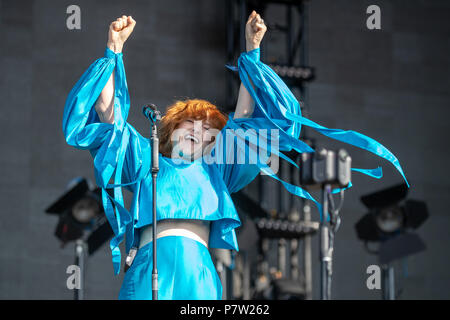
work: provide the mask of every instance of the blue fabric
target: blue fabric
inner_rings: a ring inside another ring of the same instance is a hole
[[[105,213],[115,235],[110,243],[115,274],[119,273],[121,260],[119,245],[123,239],[127,230],[127,252],[130,247],[134,237],[133,222],[138,218],[139,208],[137,201],[139,194],[139,184],[134,181],[139,181],[148,173],[144,169],[149,167],[149,159],[136,157],[135,154],[144,153],[149,150],[148,140],[139,135],[126,121],[130,104],[122,57],[122,53],[116,54],[107,48],[104,57],[95,61],[82,76],[71,91],[66,101],[63,117],[63,132],[68,144],[80,149],[88,149],[94,159],[94,170],[97,185],[102,188],[102,199]],[[114,70],[115,84],[115,99],[114,106],[115,120],[114,124],[101,123],[94,107],[96,101]],[[124,208],[122,192],[120,186],[123,180],[129,189],[135,192],[130,212]],[[105,190],[114,186],[114,197],[110,196]],[[110,179],[114,180],[114,185],[109,184]]]
[[[158,294],[158,299],[163,300],[220,300],[222,297],[222,286],[214,265],[208,250],[205,246],[198,242],[189,238],[178,236],[168,236],[157,239],[157,246]],[[119,295],[119,299],[130,300],[152,300],[152,295],[153,243],[150,242],[138,250],[132,265],[125,274]]]
[[[401,175],[409,188],[409,184],[398,160],[388,149],[374,139],[352,130],[330,129],[320,125],[302,116],[300,110],[300,105],[291,91],[272,69],[260,61],[260,52],[259,48],[246,53],[242,53],[238,61],[238,68],[227,66],[233,70],[239,72],[240,79],[249,92],[255,102],[256,108],[254,115],[262,118],[261,122],[267,122],[279,127],[282,141],[280,150],[285,151],[295,150],[299,152],[314,152],[307,146],[299,143],[301,125],[305,125],[317,131],[326,136],[355,146],[373,153],[391,162]],[[262,171],[273,178],[279,180],[289,192],[312,201],[318,206],[321,221],[324,217],[321,205],[305,190],[281,180],[276,175],[272,170],[263,164],[258,164]],[[380,167],[374,169],[368,169],[352,168],[352,171],[359,172],[378,179],[382,177],[382,171]],[[251,86],[250,80],[254,83],[255,89]],[[335,189],[333,193],[338,192],[342,189]],[[351,182],[348,187],[343,189],[351,188]]]
[[[406,180],[397,158],[386,148],[374,140],[357,132],[326,128],[302,117],[299,103],[278,76],[267,66],[259,61],[259,48],[239,56],[237,69],[243,83],[255,101],[256,107],[251,118],[233,119],[234,113],[230,114],[227,122],[217,138],[211,152],[191,163],[184,163],[159,155],[160,170],[158,174],[157,207],[157,219],[198,219],[211,221],[209,244],[212,248],[238,249],[235,230],[241,223],[230,194],[239,191],[254,179],[261,171],[280,182],[289,192],[312,201],[317,204],[322,220],[323,216],[320,204],[304,189],[281,180],[258,152],[273,153],[297,166],[280,151],[315,152],[311,147],[299,140],[301,125],[306,125],[329,137],[360,147],[388,160],[393,164]],[[126,253],[134,242],[136,229],[152,223],[152,185],[150,171],[150,148],[149,139],[143,137],[126,121],[130,105],[122,54],[115,54],[107,48],[104,57],[95,61],[82,76],[68,96],[63,114],[63,130],[67,143],[77,148],[89,150],[94,159],[94,168],[97,185],[102,188],[102,199],[106,215],[115,235],[110,243],[115,274],[119,273],[121,260],[119,245],[126,235]],[[93,106],[113,71],[115,77],[114,124],[101,123]],[[133,200],[129,211],[123,205],[122,186],[133,192]],[[381,178],[381,169],[358,169],[352,169],[376,178]],[[238,161],[240,155],[249,155],[246,162],[225,163],[219,160],[232,156]],[[265,128],[269,133],[262,137],[256,133]],[[108,193],[107,189],[113,189],[113,197]],[[255,88],[250,84],[250,78]]]

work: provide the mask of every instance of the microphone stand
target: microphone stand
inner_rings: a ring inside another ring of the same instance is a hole
[[[330,280],[332,269],[331,262],[332,264],[332,248],[330,248],[329,235],[330,230],[327,222],[328,218],[328,194],[331,190],[330,184],[325,184],[322,188],[322,205],[323,214],[322,221],[320,225],[320,249],[321,271],[321,300],[330,300]]]
[[[157,247],[156,243],[157,239],[157,218],[156,211],[157,191],[156,193],[157,180],[156,180],[159,169],[159,140],[158,136],[156,123],[161,119],[160,113],[154,105],[143,106],[143,112],[146,117],[151,123],[151,134],[150,138],[151,146],[151,163],[152,185],[152,211],[152,216],[153,226],[152,230],[153,246],[153,258],[152,281],[152,300],[158,300],[158,282],[157,259]]]
[[[86,261],[87,243],[82,239],[77,239],[75,245],[75,265],[80,267],[80,274],[79,287],[74,289],[74,300],[84,300],[85,296],[84,294],[85,290],[85,269]]]
[[[334,237],[336,232],[340,225],[339,208],[336,208],[331,194],[332,189],[331,184],[327,183],[322,185],[322,206],[323,214],[322,221],[320,225],[320,249],[321,271],[321,300],[331,300],[332,261],[334,245]],[[341,202],[339,207],[342,206],[343,199],[341,195]]]

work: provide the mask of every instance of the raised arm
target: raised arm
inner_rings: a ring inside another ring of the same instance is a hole
[[[253,50],[259,48],[260,44],[267,29],[262,18],[254,10],[250,15],[246,24],[245,34],[246,36],[246,51],[248,52]],[[247,118],[251,116],[253,112],[255,104],[251,96],[243,84],[241,83],[239,91],[238,99],[234,116],[234,119],[239,118]],[[250,81],[253,87],[253,84],[250,79]]]
[[[136,24],[136,21],[130,16],[125,16],[125,15],[110,24],[108,38],[107,47],[115,53],[120,53],[122,50],[125,42],[133,31]],[[101,122],[114,124],[114,86],[115,81],[113,72],[97,100],[95,105],[95,109]]]

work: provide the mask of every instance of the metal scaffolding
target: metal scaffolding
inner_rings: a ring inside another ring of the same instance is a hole
[[[247,224],[251,223],[258,231],[258,249],[256,272],[249,271],[252,267],[248,251],[241,249],[237,256],[232,273],[238,274],[240,290],[228,290],[226,299],[312,299],[311,237],[318,230],[319,224],[311,221],[310,208],[309,204],[288,193],[279,183],[277,210],[268,213],[265,209],[264,180],[259,176],[257,180],[258,186],[258,202],[255,202],[242,191],[232,196],[240,213],[246,213],[249,218]],[[284,41],[284,49],[271,47],[271,39],[263,41],[261,45],[261,59],[274,70],[292,91],[299,90],[302,113],[308,113],[306,109],[308,94],[305,84],[314,79],[314,68],[308,66],[308,1],[268,0],[227,0],[226,10],[227,30],[227,62],[234,65],[241,52],[245,52],[245,24],[250,13],[254,10],[263,16],[272,39]],[[236,73],[229,71],[227,75],[226,88],[226,105],[228,111],[234,111],[240,80]],[[298,184],[299,180],[295,176],[293,171],[287,171],[282,162],[278,174],[281,177],[287,176],[291,183]],[[276,242],[275,248],[277,252],[276,267],[270,267],[268,256],[271,242]],[[284,11],[284,21],[271,19],[273,11]],[[292,153],[287,155],[294,161],[299,162],[298,154]],[[301,139],[307,139],[303,128]],[[268,51],[277,53],[269,56]],[[301,260],[298,252],[302,252]]]

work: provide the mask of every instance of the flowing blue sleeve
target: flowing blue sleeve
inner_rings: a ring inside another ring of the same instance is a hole
[[[241,136],[239,133],[247,127],[246,123],[238,119],[233,120],[233,113],[231,113],[225,126],[218,135],[211,153],[214,159],[215,164],[230,194],[238,191],[253,181],[260,171],[254,157],[246,158],[245,157],[256,143],[254,139],[256,135],[251,133],[246,136],[242,132]]]
[[[310,147],[299,139],[301,127],[299,123],[288,119],[275,107],[264,100],[269,85],[260,72],[251,74],[260,80],[254,90],[250,91],[257,107],[249,118],[234,118],[234,112],[230,113],[227,123],[218,135],[212,153],[224,181],[230,193],[237,192],[251,182],[262,171],[270,170],[268,157],[273,154],[286,160],[295,166],[298,165],[279,151],[290,151],[294,149],[298,152],[313,152]],[[238,68],[228,67],[233,70],[239,70],[240,78],[249,91],[249,79],[245,69],[246,64],[259,62],[259,48],[247,53],[243,53],[239,59]],[[283,96],[279,96],[280,102],[285,104],[293,114],[301,116],[301,110],[298,104],[287,103]]]
[[[260,48],[241,54],[238,60],[238,68],[228,67],[233,70],[238,71],[241,80],[255,102],[255,110],[251,119],[245,119],[245,127],[278,129],[279,148],[264,147],[268,152],[272,152],[298,167],[280,151],[289,151],[293,149],[299,153],[315,151],[300,140],[299,141],[301,125],[307,126],[331,138],[350,144],[368,151],[391,162],[402,176],[409,187],[408,183],[398,160],[388,149],[375,140],[360,133],[350,130],[330,129],[320,125],[302,116],[299,102],[287,86],[272,69],[260,61]],[[314,201],[321,212],[321,206],[307,191],[299,187],[288,183],[279,178],[271,168],[263,162],[258,162],[258,166],[262,172],[281,182],[288,191],[296,195]],[[380,179],[382,175],[381,167],[374,169],[362,169],[352,168],[352,170]],[[229,120],[228,126],[234,126],[234,122]],[[251,86],[250,79],[255,86]],[[268,138],[270,142],[274,138]],[[268,147],[273,144],[267,143]]]
[[[119,245],[127,231],[127,252],[133,239],[133,222],[138,218],[138,199],[140,182],[148,172],[150,161],[148,156],[150,146],[148,140],[143,137],[126,121],[130,106],[130,102],[122,56],[122,52],[117,54],[107,48],[104,57],[96,60],[82,76],[70,92],[66,101],[63,116],[63,132],[68,144],[77,148],[89,150],[94,160],[94,170],[97,185],[102,188],[102,200],[106,216],[115,234],[110,243],[113,259],[114,270],[117,275],[120,270],[120,263],[121,259]],[[113,71],[115,79],[114,106],[114,124],[101,123],[95,109],[95,104]],[[131,206],[131,213],[124,207],[123,196],[121,187],[125,187],[134,193],[133,202]],[[110,195],[105,189],[114,189],[114,196]],[[112,179],[115,184],[109,184]]]

